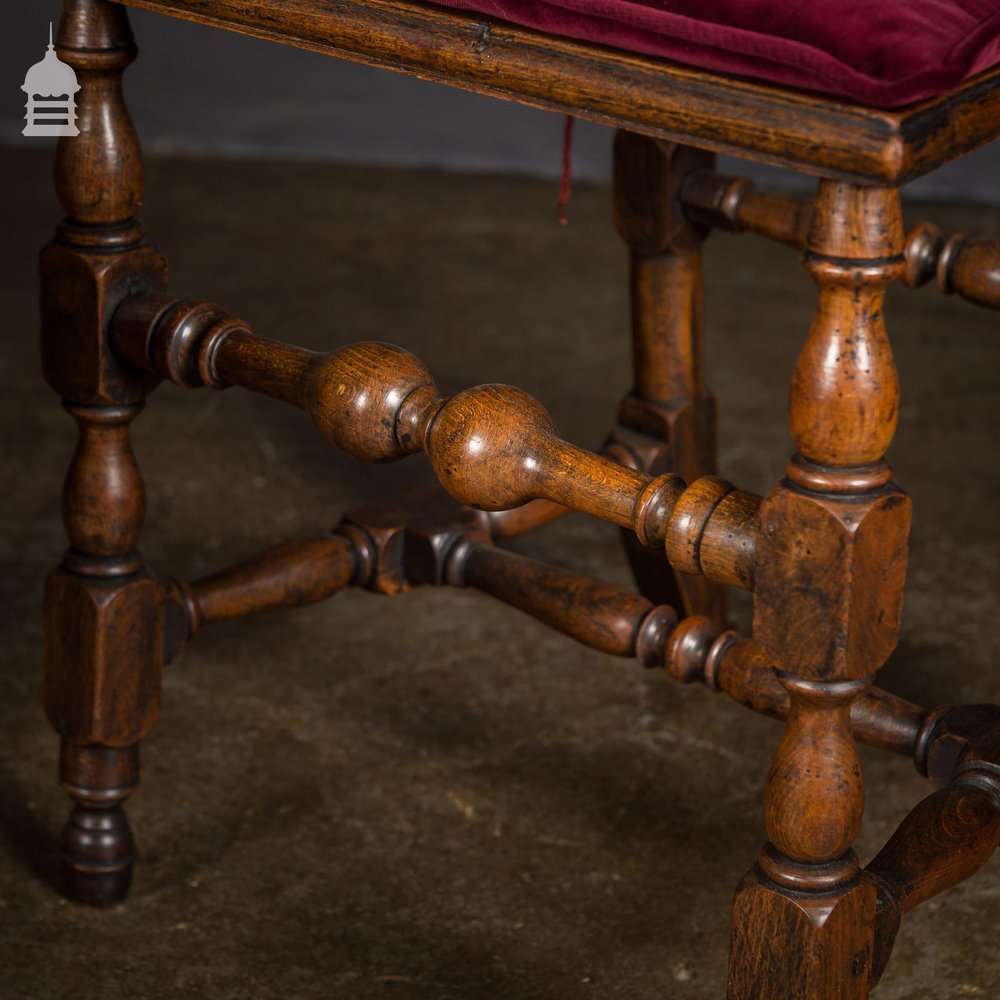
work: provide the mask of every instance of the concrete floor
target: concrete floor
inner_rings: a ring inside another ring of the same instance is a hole
[[[73,426],[38,375],[34,255],[59,217],[43,153],[0,152],[6,239],[0,247],[3,386],[0,722],[0,998],[414,998],[442,1000],[723,997],[730,895],[762,842],[759,789],[781,728],[725,700],[587,650],[477,593],[422,589],[391,600],[354,590],[312,608],[209,627],[167,673],[163,718],[143,746],[143,782],[129,809],[142,855],[130,901],[99,913],[64,902],[54,889],[54,838],[68,806],[55,781],[55,740],[40,712],[40,581],[62,550],[59,485],[73,446]],[[267,335],[323,349],[370,337],[398,342],[424,357],[446,392],[483,381],[512,381],[541,398],[570,440],[596,447],[628,379],[625,256],[611,231],[606,188],[576,190],[567,229],[556,226],[553,184],[327,166],[153,160],[143,215],[154,240],[168,255],[179,294],[221,300]],[[931,291],[894,289],[888,306],[905,396],[892,461],[917,503],[903,637],[881,683],[922,704],[1000,699],[1000,471],[997,454],[1000,347],[996,315]],[[133,435],[150,496],[144,554],[155,569],[193,578],[277,541],[329,529],[348,506],[430,479],[423,458],[372,468],[332,452],[300,412],[241,391],[187,393],[167,385],[154,394]],[[789,250],[747,237],[716,236],[706,247],[709,373],[722,399],[722,471],[746,489],[763,490],[779,476],[790,446],[784,421],[785,385],[814,306],[814,290]],[[1000,861],[906,918],[880,1000],[1000,997]],[[862,750],[870,799],[858,851],[868,859],[926,789],[907,761]],[[516,547],[621,583],[628,579],[614,529],[574,516]],[[1000,236],[1000,211],[924,205],[912,212],[951,229]],[[733,615],[745,628],[746,602]]]

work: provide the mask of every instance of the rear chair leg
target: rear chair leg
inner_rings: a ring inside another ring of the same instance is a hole
[[[615,226],[629,248],[634,387],[619,407],[613,439],[615,457],[635,463],[651,473],[675,472],[688,482],[716,472],[716,399],[705,389],[703,375],[701,245],[706,233],[685,220],[679,197],[682,182],[693,170],[712,167],[714,156],[701,151],[619,130],[614,145]],[[725,616],[725,590],[718,583],[670,569],[660,553],[642,546],[630,532],[623,535],[633,572],[643,595],[656,603],[667,603],[686,614],[704,614],[721,627]]]

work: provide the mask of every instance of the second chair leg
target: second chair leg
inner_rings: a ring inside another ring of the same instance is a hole
[[[686,222],[679,198],[680,185],[691,170],[712,165],[712,154],[621,131],[615,137],[614,162],[615,224],[630,252],[630,279],[634,388],[618,409],[617,422],[624,446],[632,448],[645,471],[656,474],[671,470],[689,482],[716,471],[716,398],[705,388],[703,371],[701,243],[705,234]],[[689,614],[705,614],[721,627],[725,613],[725,588],[709,580],[674,571],[665,562],[661,553],[642,546],[631,533],[624,533],[625,546],[641,593],[653,602],[669,604]]]

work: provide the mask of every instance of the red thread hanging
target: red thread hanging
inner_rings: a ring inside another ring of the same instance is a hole
[[[572,142],[574,118],[566,115],[563,134],[562,165],[557,210],[558,224],[567,226],[568,220],[567,210],[571,192],[572,150]]]

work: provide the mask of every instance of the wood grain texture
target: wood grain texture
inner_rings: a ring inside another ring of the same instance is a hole
[[[760,192],[753,181],[748,178],[719,175],[709,170],[702,169],[692,172],[685,181],[680,196],[687,217],[694,223],[707,227],[716,227],[733,232],[754,232],[798,248],[805,246],[812,223],[813,200]]]
[[[899,193],[885,188],[860,188],[823,181],[804,262],[819,287],[818,311],[794,370],[789,393],[789,424],[798,455],[787,468],[787,477],[762,503],[755,586],[754,635],[769,655],[786,670],[804,677],[834,681],[867,677],[880,667],[896,645],[900,623],[910,512],[909,500],[889,482],[890,472],[882,457],[897,424],[899,383],[881,310],[887,282],[903,270]]]
[[[691,172],[684,184],[680,196],[687,218],[698,225],[717,227],[734,232],[754,232],[799,248],[805,248],[813,222],[814,206],[813,200],[759,192],[750,179],[718,175],[706,168]],[[989,308],[1000,308],[1000,241],[955,234],[946,238],[937,226],[923,222],[907,234],[904,248],[905,268],[900,277],[908,287],[918,288],[935,279],[938,289],[946,294],[956,293],[970,301]]]
[[[461,567],[457,572],[463,584],[489,594],[599,651],[622,657],[635,657],[640,625],[653,609],[652,603],[617,586],[485,545],[470,545],[462,554]]]
[[[851,729],[857,741],[907,757],[913,756],[926,714],[925,709],[878,687],[870,686],[850,701],[849,713]],[[791,701],[789,693],[777,677],[771,660],[752,639],[746,638],[733,643],[722,653],[716,678],[716,686],[737,702],[776,719],[786,720],[789,716]]]
[[[907,269],[904,280],[913,287],[919,287],[936,277],[937,288],[946,294],[956,293],[970,301],[989,308],[1000,308],[1000,240],[969,238],[962,234],[954,234],[946,239],[938,228],[929,223],[917,227],[908,234],[906,244]]]
[[[488,512],[488,520],[492,537],[499,539],[514,537],[536,530],[560,518],[571,511],[571,509],[542,498],[505,511]]]
[[[357,569],[357,561],[352,543],[342,535],[288,542],[274,547],[230,568],[200,579],[189,585],[196,625],[274,610],[301,606],[323,600],[348,586]]]
[[[166,598],[162,584],[145,570],[103,577],[63,566],[50,574],[46,582],[43,614],[46,628],[43,658],[45,667],[44,704],[49,722],[64,738],[78,745],[91,743],[126,748],[147,733],[159,715]]]
[[[776,664],[804,676],[830,680],[866,677],[882,666],[896,645],[901,624],[911,504],[897,488],[848,498],[841,494],[824,496],[781,486],[765,498],[761,507],[755,574],[754,636]]]
[[[902,914],[943,891],[965,880],[979,870],[993,854],[1000,840],[1000,783],[990,789],[967,783],[957,782],[928,796],[910,812],[885,846],[866,868],[886,884]]]
[[[847,853],[860,827],[864,798],[861,771],[850,726],[850,705],[868,684],[863,681],[818,683],[779,673],[780,684],[789,692],[790,708],[787,727],[773,759],[765,785],[764,816],[771,843],[786,858],[819,866]]]
[[[608,445],[622,452],[621,463],[654,475],[670,471],[688,482],[716,472],[716,400],[704,385],[701,244],[706,234],[687,219],[678,194],[690,172],[711,167],[715,158],[703,151],[618,130],[614,143],[614,225],[629,250],[633,389],[619,407]],[[691,614],[705,615],[721,626],[725,618],[725,595],[721,585],[689,570],[667,566],[627,531],[622,538],[640,592],[658,603],[665,603]]]
[[[142,194],[142,164],[136,134],[121,95],[121,76],[136,54],[125,9],[95,0],[67,0],[57,36],[58,58],[72,66],[82,87],[77,99],[79,136],[60,138],[56,146],[55,184],[66,218],[58,225],[56,238],[43,249],[40,259],[42,359],[43,372],[52,389],[65,399],[88,404],[129,404],[141,401],[160,379],[123,365],[108,348],[105,337],[112,314],[132,289],[165,287],[167,265],[159,253],[145,244],[142,229],[133,214]]]
[[[914,762],[919,772],[927,777],[935,788],[946,787],[952,780],[959,762],[971,747],[975,748],[1000,738],[1000,705],[971,704],[973,705],[943,706],[927,714],[914,748]],[[1000,751],[992,755],[995,763],[1000,763]]]
[[[163,640],[164,663],[169,664],[178,656],[203,625],[213,622],[301,606],[328,599],[352,583],[361,582],[367,551],[361,553],[349,536],[335,535],[287,542],[267,549],[237,564],[192,582],[174,579],[164,581],[168,591]]]
[[[804,264],[819,286],[819,305],[810,334],[798,358],[789,393],[789,421],[796,449],[803,458],[820,466],[851,467],[879,462],[892,438],[898,418],[899,394],[898,378],[883,318],[884,295],[889,282],[904,272],[902,223],[898,192],[893,189],[847,185],[821,181]]]
[[[760,508],[753,633],[790,698],[788,723],[769,770],[763,799],[768,842],[736,894],[729,974],[729,1000],[796,996],[865,998],[888,953],[885,926],[877,926],[882,889],[872,875],[861,873],[851,845],[860,826],[865,789],[853,737],[853,709],[896,644],[899,630],[909,519],[909,501],[892,483],[883,457],[898,417],[898,382],[881,311],[887,283],[903,272],[902,235],[898,191],[822,180],[802,260],[818,284],[819,307],[791,379],[788,423],[797,452],[778,486],[766,496]]]
[[[470,539],[454,545],[444,573],[445,581],[455,585],[472,587],[524,612],[592,648],[611,655],[636,658],[643,667],[664,669],[673,680],[683,683],[701,681],[713,688],[716,666],[735,637],[735,633],[722,631],[703,615],[686,616],[679,621],[676,609],[654,603],[621,587],[570,570],[541,563]]]
[[[133,837],[122,805],[138,782],[138,741],[152,726],[159,712],[164,645],[166,589],[144,566],[136,548],[145,508],[143,484],[129,441],[129,424],[159,378],[123,364],[108,346],[107,333],[113,313],[131,291],[163,289],[166,278],[165,261],[147,245],[133,214],[143,193],[139,145],[121,95],[121,75],[136,54],[125,10],[102,0],[66,0],[56,45],[60,59],[72,66],[82,86],[77,107],[80,136],[59,139],[56,155],[55,185],[67,217],[41,255],[43,372],[78,424],[78,441],[63,490],[63,517],[70,544],[60,566],[48,576],[45,589],[44,703],[48,718],[61,737],[60,778],[75,804],[62,838],[63,876],[68,895],[86,903],[105,904],[121,899],[129,889],[134,854]]]
[[[731,962],[727,984],[727,1000],[865,1000],[869,996],[871,970],[876,962],[876,943],[873,929],[878,907],[878,887],[872,877],[864,875],[839,894],[790,895],[778,893],[759,867],[752,869],[740,885],[732,911],[731,955],[739,956],[740,962]]]
[[[142,196],[143,172],[138,139],[121,94],[121,72],[135,59],[136,49],[125,12],[117,6],[86,0],[65,0],[58,36],[58,56],[73,67],[81,87],[77,105],[79,136],[59,140],[56,155],[56,189],[67,216],[76,223],[105,226],[130,223]]]
[[[738,505],[698,504],[681,504],[686,484],[672,472],[654,477],[562,440],[546,408],[524,391],[508,385],[479,385],[444,400],[423,363],[404,349],[383,343],[358,343],[325,355],[258,337],[239,321],[225,322],[199,302],[172,306],[164,295],[152,295],[126,302],[117,312],[109,339],[126,361],[189,386],[196,375],[201,384],[219,387],[236,384],[306,409],[321,432],[333,445],[364,461],[392,461],[423,450],[443,487],[464,505],[485,511],[503,511],[540,499],[598,517],[634,532],[642,544],[656,548],[670,536],[684,556],[686,572],[704,572],[697,555],[700,538],[710,535],[709,561],[722,582],[744,587],[752,584],[757,522],[752,512],[757,499],[746,493]],[[690,486],[692,498],[705,492],[707,481]]]
[[[872,973],[872,983],[877,981],[888,962],[901,916],[923,902],[961,882],[977,872],[996,850],[1000,836],[1000,706],[968,705],[942,708],[926,713],[914,746],[914,758],[918,768],[927,770],[938,789],[912,809],[877,856],[868,864],[867,872],[877,881],[882,905],[876,928],[878,962]]]
[[[295,0],[126,0],[131,5],[380,67],[661,138],[803,170],[819,175],[885,183],[904,183],[992,139],[1000,129],[1000,69],[981,74],[950,94],[896,111],[883,111],[772,86],[761,85],[539,33],[504,23],[404,0]]]
[[[79,424],[79,443],[66,481],[64,514],[70,547],[46,591],[46,710],[62,738],[60,774],[75,805],[61,842],[70,893],[95,904],[122,898],[130,879],[135,845],[122,805],[138,782],[138,742],[157,718],[162,666],[202,623],[320,600],[351,584],[392,595],[421,584],[472,586],[603,652],[661,667],[679,683],[699,682],[788,723],[768,775],[763,808],[768,841],[736,894],[728,990],[731,1000],[787,1000],[788,996],[863,1000],[886,964],[901,914],[977,870],[997,845],[1000,734],[994,711],[975,706],[928,713],[871,685],[898,636],[910,508],[883,458],[898,418],[899,388],[882,314],[886,284],[899,277],[916,286],[930,280],[988,306],[1000,300],[999,245],[920,228],[903,244],[897,185],[990,139],[1000,131],[1000,69],[938,100],[891,113],[688,69],[402,0],[134,0],[134,5],[617,126],[614,221],[630,252],[634,389],[622,402],[604,455],[563,441],[544,406],[516,387],[483,384],[444,399],[421,360],[391,344],[360,343],[326,354],[268,340],[212,302],[185,302],[166,294],[166,267],[133,217],[143,191],[139,145],[121,97],[121,73],[136,54],[123,8],[106,0],[66,0],[58,51],[81,75],[80,138],[57,149],[57,189],[67,217],[43,255],[43,371]],[[331,443],[362,461],[383,462],[423,451],[453,499],[439,508],[408,495],[405,508],[352,511],[332,537],[285,544],[198,582],[165,585],[146,570],[136,549],[144,508],[142,481],[129,442],[128,425],[161,377],[185,387],[239,385],[303,408]],[[782,481],[762,500],[715,476],[715,403],[703,379],[700,244],[711,226],[757,232],[799,247],[819,289],[819,308],[792,378],[788,419],[796,451]],[[491,539],[538,527],[572,508],[609,521],[628,531],[641,594],[495,549]],[[943,788],[917,806],[866,872],[850,848],[862,814],[863,784],[854,739],[913,756]],[[763,194],[745,180],[714,176],[710,151],[718,149],[820,175],[816,203]],[[753,640],[721,630],[721,591],[707,580],[755,591]],[[669,583],[672,608],[653,597]]]

